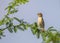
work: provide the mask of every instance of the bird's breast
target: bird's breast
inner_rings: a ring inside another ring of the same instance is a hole
[[[41,18],[43,17],[38,17],[38,23],[41,23],[43,19]]]

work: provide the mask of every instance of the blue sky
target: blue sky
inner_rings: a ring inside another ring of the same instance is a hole
[[[43,17],[45,22],[45,29],[46,29],[51,26],[54,26],[54,28],[60,31],[60,0],[29,0],[29,2],[24,5],[22,5],[17,8],[19,11],[13,15],[10,15],[10,18],[12,16],[13,18],[13,16],[17,17],[21,19],[25,19],[23,20],[26,21],[30,23],[38,22],[37,21],[37,13],[42,12],[43,13]],[[41,43],[42,41],[41,37],[40,39],[37,39],[37,37],[33,35],[30,29],[29,29],[25,31],[24,32],[19,30],[18,31],[17,33],[12,33],[12,34],[8,32],[8,29],[7,31],[6,29],[4,34],[6,34],[6,37],[3,37],[0,41],[2,43]],[[11,1],[9,0],[0,0],[0,20],[3,18],[6,13],[7,12],[3,9],[7,7],[9,2]],[[19,24],[17,23],[15,22],[15,24]]]

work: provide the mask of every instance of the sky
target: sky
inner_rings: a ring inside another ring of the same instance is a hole
[[[19,18],[20,19],[25,19],[23,20],[29,22],[27,23],[32,23],[37,22],[37,17],[38,19],[37,14],[37,13],[41,12],[43,15],[43,16],[45,23],[45,29],[48,29],[48,27],[53,26],[55,26],[53,27],[59,31],[60,31],[60,0],[29,0],[29,2],[24,5],[21,5],[18,7],[17,8],[19,11],[13,15],[10,15],[10,17],[14,17],[14,16]],[[29,29],[25,31],[18,30],[18,32],[16,33],[9,33],[8,30],[5,30],[4,33],[6,36],[7,37],[3,37],[0,41],[0,43],[42,43],[42,38],[38,39],[37,38],[37,37],[33,35],[30,29]],[[0,0],[0,20],[3,18],[6,13],[6,11],[4,9],[9,5],[7,4],[13,0]],[[13,23],[17,24],[19,23],[15,22]],[[1,26],[0,28],[2,28]]]

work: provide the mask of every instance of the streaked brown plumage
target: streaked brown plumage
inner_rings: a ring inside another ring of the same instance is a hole
[[[42,13],[38,13],[37,16],[38,14],[38,27],[42,28],[41,29],[41,31],[45,31],[44,28],[45,25],[44,24],[43,16]]]

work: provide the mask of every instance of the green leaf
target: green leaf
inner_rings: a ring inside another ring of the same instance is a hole
[[[14,19],[21,23],[22,21],[15,17],[14,18]]]
[[[57,31],[56,28],[55,30],[53,26],[52,26],[50,27],[49,27],[47,31]]]
[[[0,34],[2,37],[3,33],[3,32],[0,28]]]
[[[38,26],[36,22],[34,23],[35,27],[39,27]]]
[[[54,28],[52,25],[51,27],[47,28],[49,29]]]
[[[12,30],[13,28],[12,29],[13,25],[12,20],[11,19],[7,25],[6,26],[8,27],[8,31],[11,33],[14,31]]]
[[[14,27],[14,31],[16,34],[17,30],[17,27],[15,25]]]
[[[26,31],[27,27],[25,24],[22,24],[23,27]]]
[[[26,30],[27,28],[28,30],[29,24],[24,25],[26,26]]]
[[[46,33],[45,32],[41,32],[42,39],[45,41],[47,36],[46,37]]]
[[[38,28],[36,33],[38,40],[40,37],[40,30]]]
[[[2,19],[0,22],[0,26],[3,25]]]
[[[9,26],[8,31],[11,33],[13,33],[13,31]]]
[[[35,29],[31,29],[31,30],[34,36],[36,34],[36,30]]]
[[[55,29],[48,29],[48,31],[58,31]]]
[[[4,9],[7,10],[7,8],[9,12],[11,8],[14,8],[11,6],[9,6]]]
[[[51,38],[49,38],[44,42],[49,43],[51,42]]]
[[[21,26],[17,25],[17,28],[23,31],[24,31],[24,28]]]

